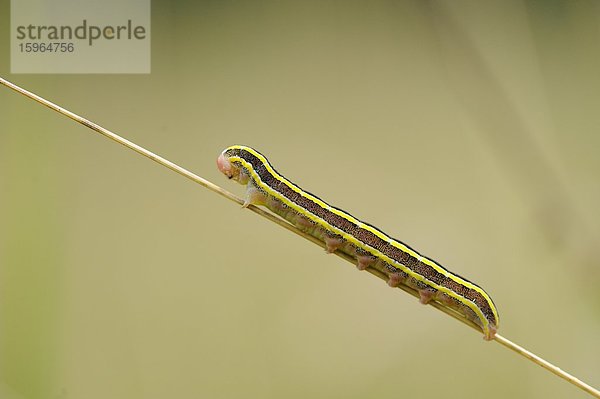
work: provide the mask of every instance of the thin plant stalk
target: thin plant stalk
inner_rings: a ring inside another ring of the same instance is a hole
[[[240,205],[244,205],[244,200],[213,183],[162,157],[124,138],[93,122],[55,104],[4,79],[0,77],[0,83],[29,98],[73,120],[134,151],[224,197]],[[558,367],[502,336],[496,333],[494,340],[505,347],[522,356],[595,397],[600,399],[600,391]],[[324,243],[312,236],[300,230],[293,225],[273,214],[251,204],[247,209],[312,242],[324,248]],[[430,305],[472,328],[481,332],[479,327],[457,312],[433,301],[428,305]],[[380,278],[386,280],[387,276],[383,273],[373,268],[369,267],[367,271]],[[352,263],[356,261],[349,255],[336,250],[336,255]],[[400,286],[399,288],[418,298],[419,296],[415,289],[405,286]]]

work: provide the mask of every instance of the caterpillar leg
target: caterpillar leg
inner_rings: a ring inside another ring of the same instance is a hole
[[[352,249],[357,260],[357,266],[358,270],[364,270],[370,266],[371,266],[376,262],[377,258],[370,254],[369,252],[357,247],[353,246],[352,245]]]
[[[344,244],[344,240],[341,237],[337,236],[331,236],[325,233],[324,240],[326,247],[325,249],[327,253],[332,253],[336,251],[338,249]]]
[[[489,341],[494,339],[497,331],[497,327],[491,324],[488,327],[487,331],[484,331],[484,334],[483,339],[487,341]]]
[[[405,284],[409,276],[404,272],[400,270],[389,264],[385,263],[384,265],[386,269],[386,273],[388,276],[388,280],[387,282],[388,286],[395,288],[404,283]]]
[[[424,288],[426,289],[422,289],[418,290],[419,295],[420,297],[419,302],[422,304],[427,304],[433,299],[435,295],[437,290],[436,290],[432,288]]]
[[[388,275],[388,283],[387,281],[388,286],[395,288],[399,286],[402,282],[404,278],[402,274],[400,273],[392,273]]]
[[[373,256],[369,255],[357,255],[357,266],[358,270],[364,270],[375,262],[375,258]]]
[[[265,193],[255,187],[251,184],[247,184],[246,195],[244,205],[243,203],[242,208],[246,208],[250,205],[267,205],[267,197]]]

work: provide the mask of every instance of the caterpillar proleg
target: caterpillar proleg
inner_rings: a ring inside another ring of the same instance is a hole
[[[388,277],[388,285],[394,287],[404,284],[418,291],[421,303],[426,304],[433,300],[457,311],[473,322],[480,326],[486,340],[493,340],[498,327],[498,312],[489,295],[479,286],[456,274],[449,271],[434,261],[420,254],[405,244],[387,235],[375,227],[357,219],[344,211],[330,205],[286,179],[273,168],[265,157],[257,151],[249,147],[236,145],[226,148],[217,159],[217,166],[227,177],[247,186],[244,207],[250,204],[265,206],[273,212],[305,231],[323,241],[327,252],[342,251],[356,259],[358,269],[363,270],[370,266],[384,272]]]

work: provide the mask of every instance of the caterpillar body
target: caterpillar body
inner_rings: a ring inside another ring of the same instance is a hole
[[[369,267],[375,268],[388,275],[388,285],[394,287],[404,284],[416,290],[419,294],[421,303],[425,304],[434,301],[457,311],[480,327],[486,340],[493,340],[498,327],[498,312],[489,295],[479,286],[456,274],[449,271],[434,261],[420,254],[405,244],[387,235],[375,227],[357,219],[344,211],[330,205],[291,182],[277,172],[263,155],[249,147],[236,145],[226,148],[217,159],[217,168],[229,178],[247,186],[244,208],[251,204],[265,206],[274,213],[325,243],[327,253],[342,251],[356,259],[358,269],[363,270]]]

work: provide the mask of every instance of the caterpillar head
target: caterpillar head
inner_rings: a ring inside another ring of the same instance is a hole
[[[244,185],[248,183],[249,178],[248,174],[245,170],[241,165],[239,161],[232,161],[228,153],[228,148],[219,155],[216,162],[219,170],[226,176],[230,179],[232,179]]]

